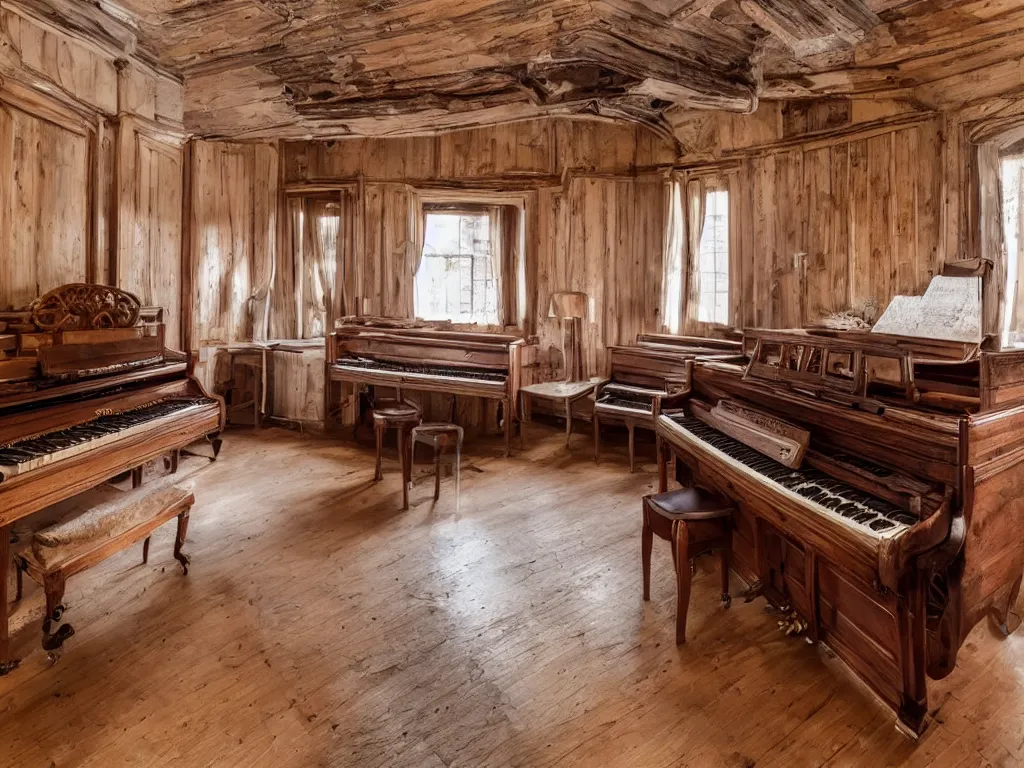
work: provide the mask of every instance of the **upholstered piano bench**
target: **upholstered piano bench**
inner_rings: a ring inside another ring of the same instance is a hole
[[[731,603],[729,591],[729,561],[731,546],[731,519],[734,509],[730,501],[699,488],[683,488],[643,497],[642,556],[643,580],[643,600],[650,600],[650,566],[654,535],[670,542],[677,581],[676,644],[684,643],[694,557],[717,550],[721,558],[722,603],[727,609]]]
[[[32,534],[30,544],[17,553],[15,560],[18,570],[17,599],[22,597],[22,572],[26,573],[44,588],[46,601],[43,646],[46,650],[54,650],[73,634],[73,628],[65,624],[51,635],[51,622],[59,622],[64,611],[62,604],[66,580],[135,543],[143,540],[143,563],[148,561],[150,536],[155,529],[173,518],[177,518],[177,531],[173,553],[187,576],[190,559],[182,551],[186,536],[190,512],[194,499],[191,483],[171,484],[173,475],[155,487],[144,486],[127,491],[108,490],[106,502],[68,516]]]

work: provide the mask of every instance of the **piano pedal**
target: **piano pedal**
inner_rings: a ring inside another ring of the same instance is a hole
[[[807,622],[795,611],[790,611],[785,618],[778,622],[778,626],[783,629],[786,636],[797,636],[801,635],[807,630],[808,626]]]

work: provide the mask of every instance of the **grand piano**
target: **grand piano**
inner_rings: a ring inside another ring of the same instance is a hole
[[[953,672],[958,650],[973,626],[989,615],[1007,635],[1015,626],[1012,615],[1024,567],[1024,352],[981,352],[976,344],[934,341],[861,332],[753,331],[744,334],[748,362],[698,361],[694,366],[690,393],[680,408],[660,414],[656,428],[661,448],[660,485],[664,490],[673,457],[679,481],[700,485],[734,500],[733,562],[736,570],[792,619],[792,626],[828,646],[898,714],[898,724],[915,735],[924,729],[927,710],[926,677],[940,679]]]
[[[342,325],[328,336],[326,354],[329,381],[394,388],[400,399],[402,390],[445,393],[455,396],[472,396],[498,400],[502,405],[506,456],[510,452],[512,423],[521,380],[521,358],[524,341],[521,337],[507,334],[448,331],[425,328],[383,328],[350,323]]]
[[[0,313],[0,569],[0,675],[17,664],[10,659],[8,618],[11,529],[16,521],[198,440],[210,439],[216,452],[224,422],[223,400],[209,395],[192,375],[186,355],[165,348],[162,309],[143,307],[134,295],[106,286],[70,283],[42,296],[26,310]]]
[[[624,423],[629,433],[629,455],[630,471],[634,471],[635,457],[634,431],[637,426],[652,429],[661,409],[676,406],[689,392],[692,366],[695,359],[735,360],[741,354],[741,343],[737,341],[656,334],[639,334],[634,345],[617,345],[608,347],[611,376],[596,389],[593,419],[595,462],[600,458],[600,425],[602,421]]]

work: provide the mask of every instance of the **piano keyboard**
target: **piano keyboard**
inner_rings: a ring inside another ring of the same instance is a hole
[[[603,406],[617,410],[624,410],[641,413],[651,414],[653,410],[653,396],[651,392],[628,386],[609,383],[602,390],[597,403]],[[661,392],[657,394],[665,394]]]
[[[722,456],[747,474],[756,476],[758,480],[778,486],[791,494],[795,494],[821,514],[875,537],[889,537],[900,533],[918,521],[916,517],[886,501],[870,495],[850,485],[814,468],[791,469],[707,425],[696,418],[679,413],[666,415],[685,439]]]
[[[340,358],[336,361],[335,366],[344,369],[369,370],[396,373],[406,375],[429,377],[441,377],[476,380],[503,383],[507,380],[508,376],[505,371],[492,371],[481,369],[424,365],[412,365],[371,358],[349,356]]]
[[[159,420],[184,416],[188,413],[217,404],[212,400],[201,397],[167,399],[128,411],[101,415],[92,420],[64,429],[14,442],[0,448],[0,483],[5,478],[30,471],[125,438],[152,427]]]

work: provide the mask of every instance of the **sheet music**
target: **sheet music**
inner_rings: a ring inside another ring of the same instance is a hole
[[[968,342],[981,342],[981,277],[957,277],[935,276],[923,296],[894,296],[889,305],[874,326],[871,332]]]

